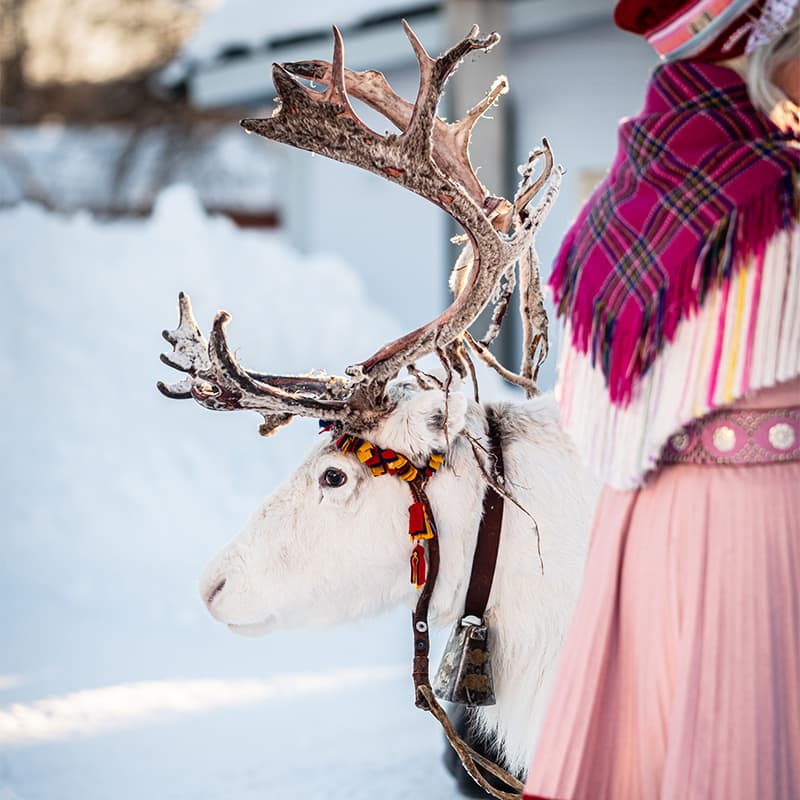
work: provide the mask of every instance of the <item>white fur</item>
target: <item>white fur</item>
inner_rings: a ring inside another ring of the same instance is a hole
[[[213,559],[200,582],[204,599],[225,579],[225,585],[209,602],[210,613],[241,634],[260,634],[274,629],[331,625],[371,615],[395,606],[414,607],[418,591],[409,583],[408,486],[392,476],[372,477],[352,454],[341,454],[326,436],[282,487],[257,510],[241,533]],[[538,523],[544,566],[543,575],[537,554],[536,532],[528,515],[510,503],[506,503],[500,551],[487,616],[493,635],[493,664],[497,705],[478,711],[479,722],[496,735],[509,768],[523,773],[532,753],[556,659],[580,581],[596,487],[581,468],[575,450],[559,426],[554,400],[548,395],[525,403],[494,406],[502,428],[507,489]],[[431,606],[431,623],[445,626],[454,623],[462,612],[485,484],[464,431],[486,443],[486,410],[455,392],[447,400],[439,390],[419,391],[406,382],[393,386],[397,407],[366,437],[382,447],[391,447],[421,465],[432,451],[448,448],[446,466],[429,480],[428,491],[439,531],[441,566]],[[323,486],[319,480],[329,466],[345,471],[349,479],[340,489]],[[447,436],[441,426],[446,417]]]

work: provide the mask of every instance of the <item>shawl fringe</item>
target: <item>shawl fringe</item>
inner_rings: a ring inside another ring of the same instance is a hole
[[[566,343],[563,350],[557,394],[564,428],[570,433],[585,462],[613,488],[628,489],[640,486],[657,466],[660,453],[669,436],[694,419],[757,390],[790,380],[800,374],[800,228],[779,231],[767,245],[739,262],[730,280],[716,275],[706,289],[705,302],[675,328],[673,338],[632,391],[626,405],[615,404],[606,389],[605,376],[590,354]],[[566,342],[577,337],[567,324]]]
[[[566,258],[560,259],[548,283],[555,288],[554,297],[560,315],[569,318],[570,341],[577,351],[588,356],[592,368],[599,368],[606,378],[606,390],[613,405],[627,406],[632,401],[635,383],[647,374],[666,344],[673,342],[681,320],[697,312],[712,291],[720,291],[742,265],[759,258],[765,243],[781,232],[794,228],[800,218],[800,201],[797,171],[788,171],[777,185],[777,194],[769,190],[757,191],[749,202],[722,218],[716,228],[675,273],[680,277],[672,302],[667,307],[666,292],[662,289],[651,295],[642,309],[641,326],[626,330],[619,320],[607,315],[602,304],[587,297],[582,308],[577,306],[576,295],[569,290],[575,286],[579,266],[572,258],[575,246],[571,247]]]

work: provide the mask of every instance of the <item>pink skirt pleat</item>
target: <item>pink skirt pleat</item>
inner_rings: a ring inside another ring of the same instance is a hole
[[[558,677],[527,782],[525,797],[564,800],[788,800],[800,798],[800,462],[753,466],[711,466],[677,465],[665,468],[650,486],[634,491],[604,490],[598,505],[582,591],[560,660]]]

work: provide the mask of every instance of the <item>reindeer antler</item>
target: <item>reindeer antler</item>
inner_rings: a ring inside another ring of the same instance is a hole
[[[403,24],[419,65],[421,83],[414,105],[395,94],[382,74],[374,71],[356,72],[344,69],[344,41],[335,27],[333,62],[311,61],[272,66],[279,104],[269,119],[242,119],[244,130],[371,171],[422,196],[446,211],[464,228],[466,243],[450,277],[455,299],[436,319],[388,344],[367,359],[345,369],[346,378],[312,374],[304,376],[274,376],[243,369],[227,346],[224,328],[230,316],[224,311],[217,314],[208,345],[194,322],[187,296],[181,295],[179,328],[163,335],[176,349],[172,357],[162,356],[165,363],[188,373],[190,377],[171,387],[158,386],[169,397],[191,397],[207,407],[218,409],[250,408],[265,415],[261,433],[268,434],[298,414],[342,423],[352,430],[368,428],[387,410],[386,383],[423,356],[435,352],[464,375],[471,366],[464,344],[495,369],[531,393],[536,393],[534,357],[540,347],[539,364],[547,351],[546,317],[542,303],[533,238],[557,194],[561,172],[555,168],[548,142],[529,156],[514,202],[491,195],[479,181],[469,161],[468,147],[473,125],[507,88],[506,78],[498,78],[486,97],[457,122],[446,123],[435,115],[447,79],[470,51],[491,49],[501,39],[496,32],[480,38],[477,26],[461,41],[436,59],[429,55],[405,20]],[[520,375],[501,366],[487,350],[504,317],[514,285],[514,268],[520,262],[525,351]],[[349,94],[365,102],[397,126],[402,133],[380,135],[365,125],[352,109]],[[478,343],[466,330],[492,300],[496,307],[488,335]],[[298,77],[326,83],[324,92],[308,87]],[[527,207],[535,195],[546,186],[543,200],[530,212]],[[544,171],[535,179],[534,163],[544,155]]]

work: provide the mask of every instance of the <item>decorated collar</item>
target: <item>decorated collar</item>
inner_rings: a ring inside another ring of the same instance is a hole
[[[429,458],[424,467],[417,467],[406,457],[389,448],[385,449],[354,435],[344,434],[334,441],[334,446],[344,453],[353,453],[361,463],[365,465],[375,477],[387,474],[395,476],[407,483],[414,501],[409,508],[409,537],[415,544],[410,557],[411,582],[419,589],[425,584],[427,570],[425,552],[422,541],[433,539],[437,534],[435,522],[425,490],[425,485],[430,477],[438,471],[444,462],[444,453],[434,452]]]

